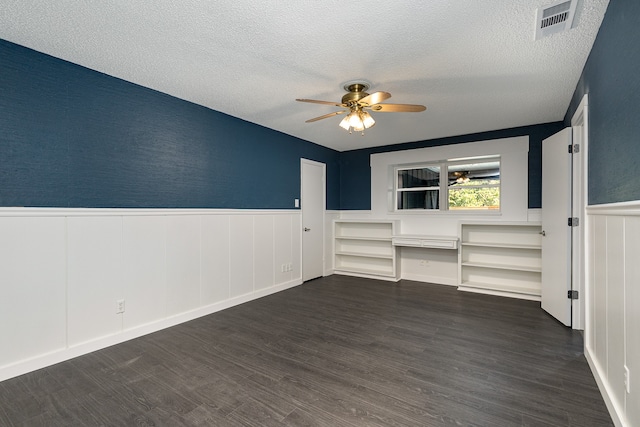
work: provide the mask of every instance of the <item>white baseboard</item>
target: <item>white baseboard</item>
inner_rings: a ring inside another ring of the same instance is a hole
[[[120,333],[105,336],[72,346],[54,351],[8,365],[0,367],[0,382],[5,380],[86,354],[118,344],[189,321],[211,314],[297,286],[303,283],[300,277],[291,281],[236,297],[173,316],[125,330]]]
[[[334,274],[338,275],[342,275],[356,277],[378,280],[394,282],[398,282],[399,280],[397,277],[381,276],[371,274],[367,274],[352,272],[342,271],[338,270],[334,270]]]

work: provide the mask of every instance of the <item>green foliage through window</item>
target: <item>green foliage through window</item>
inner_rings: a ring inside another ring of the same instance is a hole
[[[449,209],[453,210],[476,209],[499,209],[500,205],[500,187],[485,187],[479,188],[449,188]]]

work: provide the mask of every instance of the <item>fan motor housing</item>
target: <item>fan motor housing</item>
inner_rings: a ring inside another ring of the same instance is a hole
[[[351,83],[344,86],[344,89],[349,92],[342,97],[342,103],[345,104],[356,103],[361,99],[369,95],[366,91],[369,87],[369,85],[365,83]]]

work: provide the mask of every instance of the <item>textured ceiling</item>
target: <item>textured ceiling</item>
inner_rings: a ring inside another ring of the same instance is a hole
[[[271,128],[340,151],[486,131],[562,120],[608,5],[608,0],[580,0],[573,29],[534,42],[535,9],[552,4],[554,0],[513,0],[347,1],[163,0],[132,1],[128,0],[0,0],[0,38]],[[378,124],[363,135],[349,134],[339,127],[340,116],[307,124],[304,120],[339,110],[333,106],[297,103],[296,98],[340,101],[344,82],[360,78],[373,83],[369,92],[386,91],[393,95],[386,103],[426,104],[427,110],[421,113],[372,113]]]

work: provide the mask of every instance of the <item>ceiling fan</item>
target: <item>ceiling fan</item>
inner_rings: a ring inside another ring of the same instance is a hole
[[[344,109],[307,120],[306,123],[308,123],[343,114],[347,114],[339,125],[350,133],[354,130],[361,132],[364,136],[364,129],[367,129],[375,125],[375,121],[369,112],[369,110],[377,112],[420,112],[426,110],[426,107],[422,105],[406,104],[385,104],[381,102],[391,97],[390,93],[381,91],[370,94],[366,92],[370,88],[370,83],[359,81],[345,83],[344,88],[348,93],[343,96],[340,103],[307,99],[296,99],[296,101],[336,106]]]

